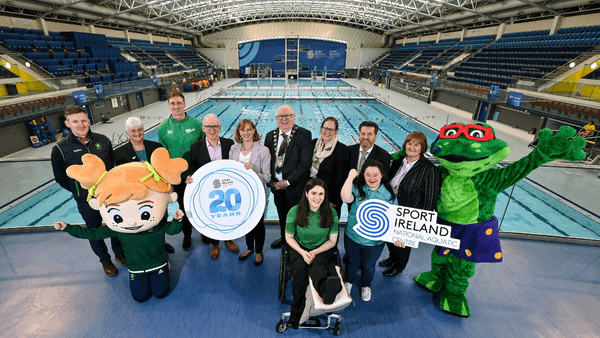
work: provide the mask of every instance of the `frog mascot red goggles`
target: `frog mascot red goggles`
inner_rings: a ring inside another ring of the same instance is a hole
[[[455,139],[460,137],[460,135],[464,135],[466,139],[475,141],[479,141],[483,142],[488,141],[495,139],[495,135],[492,129],[483,125],[469,124],[463,125],[465,124],[456,123],[454,124],[448,125],[441,128],[440,131],[439,138],[444,139]]]

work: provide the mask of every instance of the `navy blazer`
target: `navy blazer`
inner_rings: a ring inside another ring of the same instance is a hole
[[[386,150],[376,145],[374,145],[372,150],[366,160],[376,160],[380,162],[383,166],[385,172],[391,180],[389,176],[391,156]],[[360,144],[356,144],[349,147],[349,155],[350,169],[356,169],[358,165],[359,161],[360,148]]]
[[[190,176],[194,174],[196,170],[203,166],[211,161],[207,146],[205,137],[191,144],[190,151],[191,155],[189,173]],[[229,152],[231,147],[234,143],[233,140],[220,137],[221,155],[223,159],[229,159]]]
[[[139,162],[140,160],[137,155],[130,140],[128,142],[114,150],[114,156],[115,166],[127,163],[134,162]],[[160,143],[148,140],[143,140],[146,156],[150,163],[151,156],[154,151],[155,150],[161,147]]]

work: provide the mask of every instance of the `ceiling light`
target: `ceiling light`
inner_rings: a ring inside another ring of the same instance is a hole
[[[590,68],[593,70],[597,68],[597,63],[595,62],[591,64]]]
[[[569,65],[570,68],[574,68],[576,64],[574,63],[576,62],[571,62]]]
[[[26,63],[25,61],[25,66],[28,67],[32,66],[31,65],[28,61]]]
[[[5,67],[8,69],[10,69],[12,67],[10,63],[6,62],[8,63],[5,63]]]

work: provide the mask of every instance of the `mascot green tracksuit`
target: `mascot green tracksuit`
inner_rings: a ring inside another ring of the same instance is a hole
[[[437,205],[438,223],[452,226],[451,237],[460,239],[461,243],[458,250],[435,246],[431,258],[431,271],[422,273],[414,277],[415,282],[431,292],[440,292],[440,306],[443,311],[469,318],[470,312],[465,293],[469,285],[468,279],[475,275],[475,263],[488,262],[502,262],[502,255],[498,231],[498,221],[494,214],[496,199],[498,194],[525,177],[533,170],[543,164],[557,159],[576,160],[584,159],[585,155],[581,149],[585,146],[585,140],[581,137],[572,138],[576,132],[572,127],[564,126],[553,136],[551,130],[545,129],[538,132],[539,144],[530,154],[503,168],[492,168],[509,155],[509,145],[496,137],[493,128],[486,124],[480,122],[473,124],[454,123],[441,128],[439,137],[431,144],[431,152],[441,164],[442,184],[440,195]]]

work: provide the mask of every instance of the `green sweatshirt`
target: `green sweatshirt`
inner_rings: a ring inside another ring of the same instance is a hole
[[[186,114],[186,116],[183,120],[178,121],[171,116],[160,124],[158,128],[158,138],[161,145],[168,150],[171,158],[183,158],[190,164],[190,148],[192,144],[200,139],[205,137],[205,134],[202,130],[202,122],[199,120]],[[188,174],[188,170],[181,175],[184,181]]]
[[[64,231],[75,237],[84,239],[95,240],[100,240],[111,237],[117,237],[122,243],[129,270],[132,273],[139,273],[148,272],[162,266],[168,262],[168,254],[165,248],[165,232],[170,235],[174,235],[180,233],[182,229],[181,221],[175,219],[170,223],[167,224],[166,216],[159,224],[149,230],[139,233],[123,233],[114,231],[106,226],[102,226],[96,229],[88,229],[73,225],[67,225]]]

